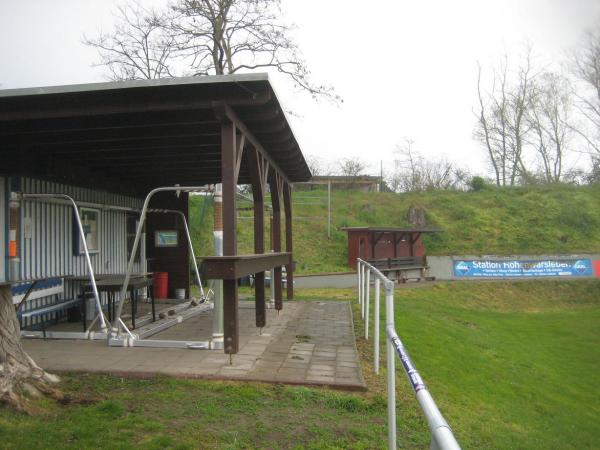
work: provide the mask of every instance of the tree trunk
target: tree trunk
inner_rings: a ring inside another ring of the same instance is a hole
[[[51,385],[58,383],[59,378],[46,372],[35,363],[24,350],[21,344],[20,329],[12,299],[10,286],[0,286],[0,401],[20,411],[32,414],[33,408],[29,400],[33,397],[38,397],[43,394],[61,400],[63,395]]]

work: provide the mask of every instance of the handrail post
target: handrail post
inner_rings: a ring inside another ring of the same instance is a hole
[[[379,335],[379,318],[380,310],[379,312],[380,302],[380,280],[377,276],[375,279],[374,306],[374,363],[375,373],[379,374]]]
[[[365,293],[365,283],[364,285],[365,277],[366,267],[367,266],[363,265],[361,271],[361,291],[362,295],[361,310],[361,319],[365,320],[364,319],[364,315]]]
[[[362,304],[362,278],[361,274],[362,270],[362,262],[358,259],[357,265],[357,269],[358,289],[358,298],[359,306],[363,305]]]
[[[370,276],[371,272],[370,268],[367,268],[366,279],[365,281],[366,285],[366,290],[365,299],[366,303],[365,310],[365,340],[368,340],[369,330],[369,318],[370,296]]]
[[[396,449],[396,400],[395,396],[396,392],[395,385],[395,355],[392,342],[386,338],[386,349],[388,388],[388,449]],[[384,285],[386,294],[386,328],[390,327],[394,328],[394,283],[391,281],[386,281]]]
[[[175,186],[171,187],[159,187],[152,190],[148,193],[145,199],[140,213],[140,217],[134,240],[130,257],[128,262],[124,279],[119,296],[120,299],[115,316],[113,320],[112,333],[114,337],[120,336],[122,330],[126,331],[131,334],[121,319],[122,311],[130,280],[141,235],[149,206],[149,202],[154,195],[159,192],[173,192],[182,191],[186,192],[193,191],[204,191],[205,187],[190,187]]]
[[[366,320],[366,305],[367,297],[366,299],[367,289],[367,276],[370,269],[366,264],[364,268],[363,285],[363,296],[362,315],[363,321]]]
[[[86,237],[81,220],[79,208],[74,198],[68,195],[59,193],[43,193],[37,194],[21,193],[21,199],[41,199],[46,198],[63,199],[70,203],[73,209],[75,216],[79,238],[81,242],[85,256],[85,260],[95,301],[96,308],[98,309],[98,315],[94,321],[99,317],[100,319],[101,328],[104,332],[107,328],[105,317],[103,313],[101,301],[97,286],[93,267],[90,256],[89,250],[87,244]]]

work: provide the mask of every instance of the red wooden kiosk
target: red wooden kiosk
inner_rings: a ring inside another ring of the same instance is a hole
[[[409,228],[387,227],[347,227],[342,229],[348,232],[348,265],[352,268],[356,268],[357,258],[368,260],[379,260],[404,257],[413,257],[423,260],[426,254],[426,250],[421,238],[423,234],[433,233],[442,231],[443,230],[432,228]]]

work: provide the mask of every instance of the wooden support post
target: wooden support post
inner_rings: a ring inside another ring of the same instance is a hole
[[[370,241],[371,245],[371,258],[376,259],[375,250],[378,239],[376,238],[376,234],[377,233],[368,231],[367,233],[369,241]]]
[[[269,181],[271,191],[272,209],[273,216],[272,223],[272,231],[273,249],[276,253],[281,251],[281,222],[280,199],[283,181],[277,173],[273,171],[272,175]],[[281,267],[274,268],[271,281],[274,287],[275,301],[275,310],[282,310],[282,271]]]
[[[283,196],[285,215],[285,228],[286,232],[285,234],[286,252],[293,253],[292,216],[292,208],[291,187],[290,183],[285,182],[283,190]],[[293,270],[294,263],[292,253],[292,260],[290,264],[286,266],[287,288],[287,300],[292,300],[294,295],[294,290],[293,283],[294,279]]]
[[[236,354],[239,350],[239,326],[238,299],[237,280],[223,280],[223,298],[224,298],[223,313],[224,350],[226,354]]]
[[[221,126],[221,164],[223,195],[223,256],[236,256],[237,248],[236,225],[236,196],[237,180],[236,176],[238,157],[238,151],[236,143],[236,129],[233,123],[225,121]],[[223,291],[224,349],[226,354],[233,354],[239,351],[238,301],[237,280],[223,280]]]
[[[376,254],[376,246],[379,241],[383,237],[385,233],[383,232],[368,231],[367,234],[368,232],[369,239],[371,243],[372,251],[371,258],[376,259],[375,252]]]
[[[409,236],[410,252],[410,256],[414,256],[415,254],[415,249],[414,247],[420,236],[420,233],[415,233],[414,236],[414,240],[412,234],[410,235]]]
[[[261,157],[261,155],[255,148],[248,152],[248,167],[252,183],[254,218],[254,250],[256,254],[260,254],[264,253],[264,194],[266,186],[266,180],[269,168],[269,164],[267,160]],[[266,324],[265,283],[265,272],[263,271],[255,274],[255,294],[256,326],[263,328]]]

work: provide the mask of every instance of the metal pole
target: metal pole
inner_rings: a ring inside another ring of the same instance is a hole
[[[427,389],[423,389],[417,393],[417,399],[426,417],[432,436],[431,449],[449,450],[460,450],[460,446],[456,440],[449,426],[440,412],[431,395]]]
[[[369,330],[369,318],[370,296],[370,274],[371,272],[369,268],[367,268],[366,281],[366,292],[365,299],[366,297],[365,318],[365,339],[368,340]]]
[[[148,269],[147,265],[146,242],[146,234],[145,229],[141,235],[140,258],[140,268],[142,273],[146,274]],[[148,296],[148,292],[147,288],[143,288],[142,294],[142,298],[147,300]]]
[[[411,385],[429,426],[432,437],[431,448],[443,450],[459,450],[460,448],[450,428],[438,408],[410,357],[392,325],[388,325],[386,333],[389,340],[399,357],[409,382]]]
[[[367,282],[368,278],[369,268],[366,264],[364,268],[363,287],[363,320],[367,319],[366,315],[367,291]]]
[[[328,238],[331,238],[331,181],[328,181]]]
[[[94,272],[90,257],[85,234],[81,220],[77,204],[73,198],[65,194],[27,194],[23,193],[22,198],[60,198],[68,200],[74,209],[77,224],[80,238],[82,242],[87,267],[96,305],[101,323],[101,328],[103,331],[107,329],[106,323],[102,308],[94,274]]]
[[[223,284],[222,280],[214,280],[213,321],[213,331],[211,344],[211,348],[216,349],[224,349],[224,343],[223,308]],[[214,228],[213,232],[214,246],[214,252],[215,256],[223,256],[223,236],[222,213],[222,184],[215,184],[214,199]]]
[[[169,213],[178,214],[181,218],[184,228],[185,232],[195,271],[196,280],[200,289],[202,298],[204,299],[206,298],[205,294],[201,280],[193,246],[189,229],[185,215],[182,211],[176,210],[170,210],[154,209],[147,211],[153,213]],[[145,234],[144,232],[142,235],[142,241],[144,240]]]
[[[206,187],[188,187],[175,186],[171,187],[162,187],[156,188],[149,192],[145,200],[140,214],[140,218],[133,245],[132,252],[130,256],[122,288],[121,289],[119,298],[120,300],[115,316],[117,320],[113,321],[118,325],[113,324],[112,329],[113,333],[119,334],[122,328],[126,328],[121,318],[124,302],[132,272],[136,254],[139,244],[141,235],[146,217],[150,200],[157,192],[180,191],[197,191],[205,191]]]
[[[386,357],[387,361],[388,395],[388,449],[396,449],[396,420],[395,375],[395,355],[393,346],[390,339],[386,339],[387,346]],[[386,329],[390,327],[394,329],[394,301],[393,282],[389,281],[385,282],[386,300]]]
[[[375,373],[379,374],[379,335],[379,318],[380,310],[379,312],[380,302],[380,279],[376,276],[375,283],[375,288],[374,311],[374,359]]]
[[[189,247],[192,258],[193,264],[195,271],[196,276],[196,280],[200,289],[202,298],[205,299],[205,292],[204,292],[201,280],[197,263],[190,234],[186,219],[184,213],[180,211],[174,211],[180,215],[184,226]]]
[[[357,262],[357,270],[358,290],[358,298],[359,306],[362,305],[362,279],[361,275],[362,267],[362,263],[359,259]]]
[[[364,284],[365,276],[365,268],[364,264],[361,268],[361,319],[365,320],[364,319],[364,296],[365,288]]]

